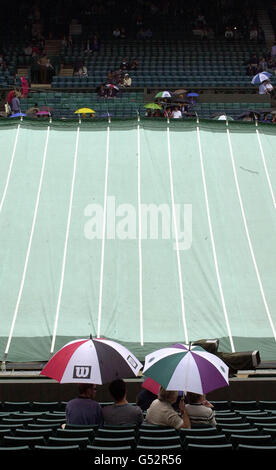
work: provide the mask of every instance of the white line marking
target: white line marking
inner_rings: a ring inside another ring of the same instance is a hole
[[[169,127],[167,128],[168,155],[169,165],[170,181],[171,199],[173,215],[173,222],[175,235],[176,247],[177,260],[178,270],[179,281],[180,295],[181,303],[182,319],[184,331],[185,340],[188,345],[188,341],[189,342],[185,315],[184,296],[183,292],[183,288],[181,268],[179,250],[178,233],[176,219],[175,208],[175,204],[173,184],[173,178],[171,158],[170,134]]]
[[[78,127],[77,130],[74,159],[73,169],[73,173],[71,185],[70,199],[68,213],[65,241],[63,257],[62,266],[61,277],[59,289],[58,299],[57,303],[55,320],[53,336],[51,345],[50,354],[53,354],[54,350],[55,343],[57,331],[58,321],[59,317],[61,300],[63,288],[65,271],[68,243],[69,234],[71,218],[74,189],[76,172],[78,151],[79,135],[80,127]]]
[[[3,194],[0,205],[0,213],[1,213],[5,198],[9,183],[11,173],[14,159],[15,154],[16,150],[19,132],[20,127],[20,123],[17,128],[17,131],[14,144],[12,155],[9,167],[7,178]]]
[[[227,134],[230,153],[235,182],[238,196],[242,215],[244,225],[249,246],[251,255],[256,273],[262,297],[266,312],[273,334],[273,335],[276,342],[276,334],[268,306],[265,296],[263,287],[261,279],[256,261],[248,228],[245,214],[242,200],[240,190],[239,184],[237,176],[236,169],[233,152],[229,129],[227,127]]]
[[[140,343],[143,347],[144,344],[143,333],[143,302],[142,279],[142,249],[141,242],[142,238],[141,215],[141,159],[140,136],[140,126],[138,122],[137,131],[137,137],[138,159],[138,240],[139,262],[139,290],[140,312]]]
[[[40,177],[39,186],[37,194],[35,207],[30,236],[26,255],[25,260],[24,268],[17,300],[12,322],[9,335],[8,340],[5,351],[5,356],[7,356],[9,349],[11,341],[16,320],[18,312],[23,290],[25,281],[29,258],[36,221],[38,210],[43,179],[46,159],[47,151],[49,136],[50,127],[48,125],[46,139],[44,150],[43,159]]]
[[[204,190],[205,199],[207,215],[211,240],[214,261],[217,279],[220,295],[222,305],[226,324],[229,338],[232,352],[236,352],[235,351],[229,320],[225,302],[224,296],[220,274],[218,264],[215,244],[213,231],[210,212],[209,206],[207,186],[206,182],[205,173],[201,143],[200,135],[199,126],[197,126],[197,134],[199,150],[200,157],[201,171]]]
[[[100,336],[101,323],[102,311],[102,302],[103,280],[104,259],[105,245],[105,239],[106,223],[107,201],[107,189],[108,179],[109,157],[110,135],[110,126],[108,126],[107,129],[106,153],[105,177],[104,194],[104,208],[103,221],[102,244],[101,258],[100,277],[99,299],[98,310],[98,316],[97,335],[98,339]]]
[[[258,129],[256,129],[256,132],[260,149],[261,154],[263,163],[265,170],[266,175],[270,191],[274,206],[275,209],[276,207],[276,202],[272,186],[269,174],[266,163],[262,145]]]

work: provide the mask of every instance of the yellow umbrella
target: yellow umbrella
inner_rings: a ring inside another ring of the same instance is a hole
[[[81,108],[77,110],[76,109],[75,114],[84,114],[95,113],[95,111],[89,108]]]

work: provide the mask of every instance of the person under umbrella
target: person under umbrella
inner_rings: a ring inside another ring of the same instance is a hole
[[[186,395],[186,403],[185,407],[190,419],[191,426],[197,427],[200,425],[208,425],[214,427],[216,426],[215,413],[213,409],[214,407],[206,398],[204,394],[199,394],[188,392]]]
[[[97,389],[95,384],[85,383],[81,383],[78,387],[79,393],[78,397],[71,399],[66,405],[66,423],[76,425],[103,425],[103,420],[102,409],[98,402],[95,401],[96,391]]]
[[[167,390],[161,386],[159,391],[158,398],[154,400],[148,409],[146,415],[146,423],[155,425],[164,426],[168,426],[174,428],[178,430],[182,428],[191,428],[191,424],[183,399],[181,399],[179,403],[180,417],[176,410],[174,410],[173,405],[178,399],[178,391]]]

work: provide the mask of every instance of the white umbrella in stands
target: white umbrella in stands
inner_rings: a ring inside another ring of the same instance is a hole
[[[91,338],[89,339],[79,339],[68,343],[59,350],[48,362],[42,370],[40,374],[52,378],[61,383],[88,383],[103,384],[119,378],[127,378],[136,377],[143,365],[140,362],[128,349],[116,342],[101,338]]]

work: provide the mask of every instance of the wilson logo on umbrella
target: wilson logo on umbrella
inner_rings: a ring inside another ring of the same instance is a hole
[[[91,376],[91,366],[74,366],[73,373],[73,378],[90,378]]]

